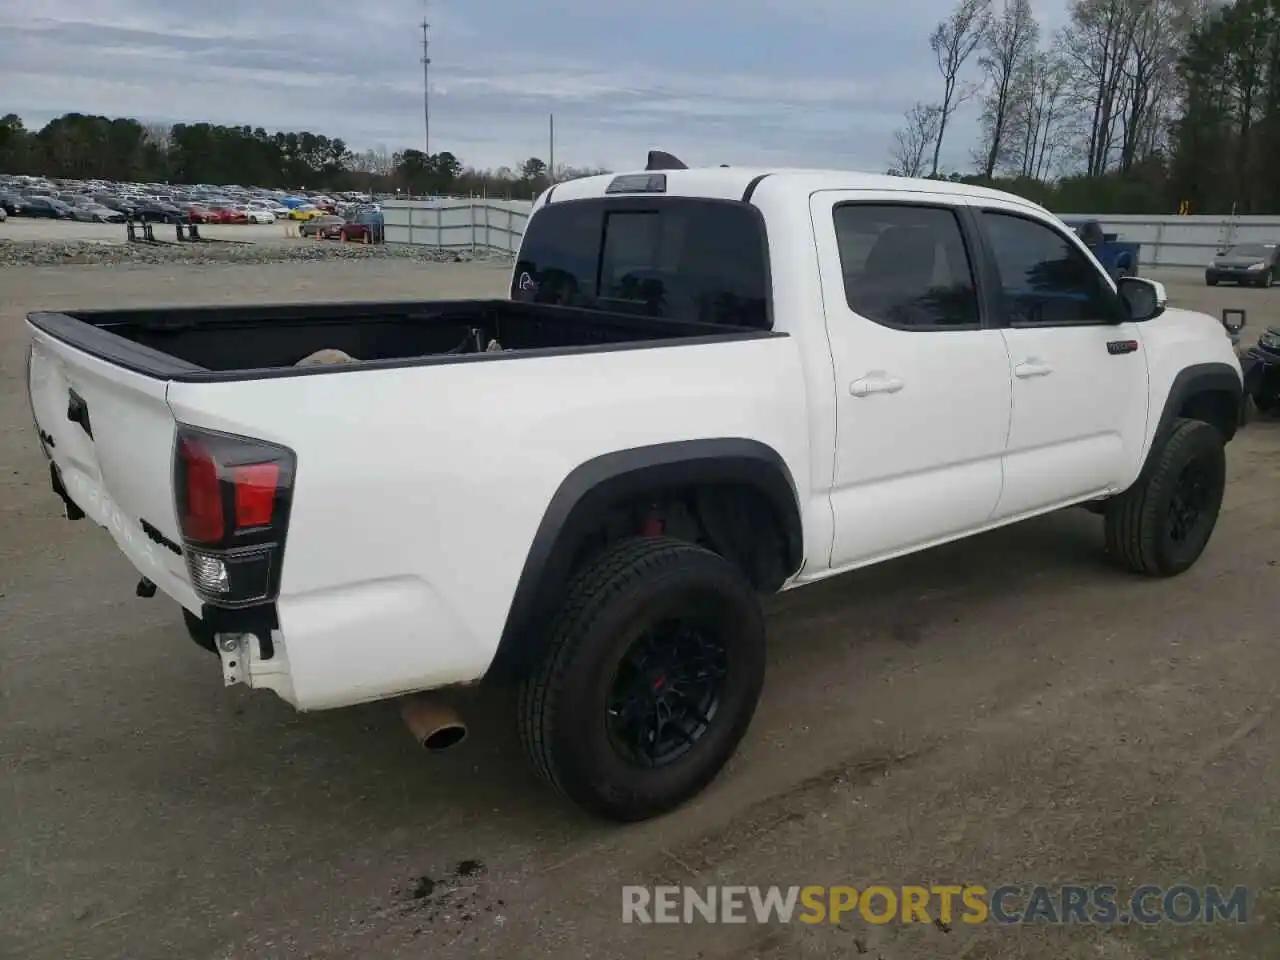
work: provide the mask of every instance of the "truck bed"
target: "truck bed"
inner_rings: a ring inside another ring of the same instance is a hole
[[[216,307],[170,307],[133,310],[42,312],[29,315],[30,324],[63,342],[138,373],[179,381],[219,381],[278,376],[310,375],[350,369],[491,360],[531,354],[557,354],[772,336],[770,331],[507,300],[460,300],[456,301],[408,301]],[[357,360],[355,364],[295,367],[296,362],[321,349],[339,349]],[[502,349],[488,350],[494,340]]]

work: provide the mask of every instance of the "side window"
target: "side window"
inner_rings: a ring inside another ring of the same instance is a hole
[[[1063,235],[1044,224],[1023,217],[987,211],[981,215],[1001,281],[1005,318],[1011,325],[1046,325],[1099,324],[1109,322],[1115,313],[1114,305],[1096,267]]]
[[[881,324],[901,329],[934,330],[977,329],[980,325],[978,301],[971,263],[955,211],[945,208],[895,204],[872,205],[848,204],[835,207],[833,215],[847,302],[853,312]]]

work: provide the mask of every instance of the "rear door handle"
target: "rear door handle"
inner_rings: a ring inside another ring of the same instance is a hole
[[[1014,369],[1015,376],[1022,379],[1047,376],[1053,372],[1053,368],[1049,365],[1039,360],[1029,359],[1017,365]]]
[[[869,376],[853,381],[850,385],[850,394],[856,397],[863,397],[878,393],[894,394],[904,389],[904,382],[898,378],[878,374]]]

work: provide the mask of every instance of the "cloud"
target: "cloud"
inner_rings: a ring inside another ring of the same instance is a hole
[[[665,148],[691,163],[778,164],[884,169],[895,126],[913,101],[935,98],[941,85],[925,38],[951,0],[904,0],[875,6],[830,0],[662,0],[606,5],[579,0],[439,2],[431,3],[431,150],[448,149],[476,166],[514,165],[529,155],[547,156],[549,115],[555,115],[556,161],[574,165],[635,166],[650,148]],[[276,129],[308,129],[344,138],[353,148],[421,146],[424,137],[420,22],[425,10],[420,0],[216,0],[63,0],[40,9],[27,0],[0,0],[0,111],[15,111],[35,125],[66,111],[134,116],[147,121],[242,123]],[[946,151],[954,165],[965,164],[973,128],[962,114]]]

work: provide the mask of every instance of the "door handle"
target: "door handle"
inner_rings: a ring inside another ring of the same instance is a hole
[[[856,397],[864,397],[877,393],[893,394],[902,390],[905,384],[900,378],[874,375],[853,381],[850,385],[850,394]]]
[[[1015,366],[1014,373],[1016,377],[1023,379],[1046,376],[1051,374],[1054,370],[1051,366],[1041,361],[1034,359],[1029,359]]]

